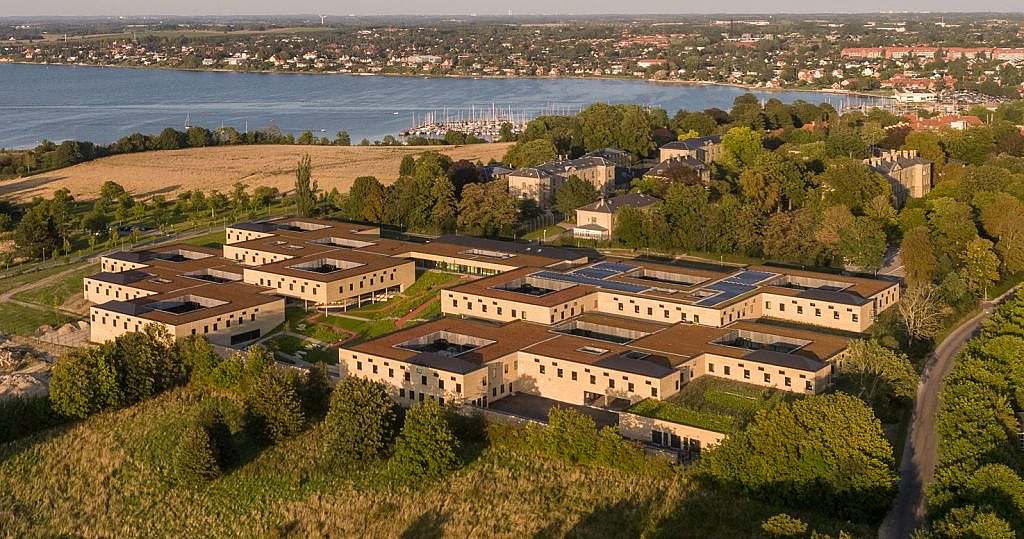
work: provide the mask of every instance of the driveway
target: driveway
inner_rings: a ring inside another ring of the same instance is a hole
[[[906,539],[921,524],[925,509],[925,489],[933,478],[937,455],[937,433],[935,427],[939,398],[945,376],[953,369],[955,356],[1001,302],[1013,294],[1019,287],[1014,287],[997,298],[982,302],[982,310],[957,328],[937,346],[921,377],[914,403],[914,409],[899,468],[900,484],[898,495],[892,508],[879,529],[879,538],[884,539]]]

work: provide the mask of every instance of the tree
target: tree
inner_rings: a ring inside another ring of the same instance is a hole
[[[329,410],[324,423],[326,450],[336,460],[348,463],[363,463],[383,456],[394,437],[397,424],[396,407],[383,384],[352,376],[348,376],[342,379],[334,388],[331,397]]]
[[[342,130],[338,132],[334,141],[334,145],[341,146],[351,146],[351,138],[349,134],[346,130]]]
[[[246,405],[249,412],[254,417],[257,430],[270,441],[277,443],[296,435],[302,430],[306,419],[303,412],[296,376],[287,374],[279,367],[265,368],[256,379],[252,389],[246,392]]]
[[[556,159],[557,151],[554,144],[549,139],[537,139],[524,142],[522,141],[517,143],[508,150],[503,159],[507,163],[516,168],[521,168],[532,167]]]
[[[817,263],[823,252],[822,245],[815,239],[814,232],[816,218],[813,212],[807,209],[802,209],[797,211],[776,213],[769,218],[764,231],[763,244],[763,251],[766,257],[779,260],[799,263],[805,265],[813,265]]]
[[[756,158],[751,167],[744,169],[739,178],[739,184],[744,195],[765,212],[778,211],[782,210],[784,205],[789,209],[793,208],[794,202],[798,203],[802,200],[804,184],[801,172],[795,163],[791,160],[774,153],[764,153]]]
[[[766,151],[763,146],[762,135],[748,127],[733,127],[722,138],[723,154],[720,161],[725,167],[737,175],[745,168],[752,165],[760,155]]]
[[[184,148],[186,141],[185,134],[168,127],[162,131],[155,141],[156,149],[163,150],[174,150]]]
[[[891,196],[891,189],[888,183],[882,176],[866,165],[857,160],[849,159],[837,159],[830,162],[824,173],[819,176],[819,180],[824,190],[824,201],[827,206],[842,205],[847,207],[855,214],[860,214],[870,200],[879,195]]]
[[[592,184],[575,176],[570,176],[558,189],[555,194],[555,208],[571,221],[575,221],[575,209],[596,201],[600,198],[600,194]]]
[[[197,485],[219,476],[221,470],[217,461],[213,444],[208,431],[196,421],[188,421],[178,434],[175,445],[171,454],[171,465],[176,480],[180,483],[188,485]]]
[[[407,176],[411,176],[414,170],[416,165],[416,161],[413,155],[406,154],[402,159],[400,163],[399,172],[399,177]]]
[[[853,225],[840,231],[839,251],[848,263],[869,271],[876,271],[882,267],[886,246],[886,235],[880,223],[867,217],[856,217]]]
[[[984,293],[999,277],[999,261],[992,249],[992,242],[983,238],[976,238],[968,244],[964,258],[961,276],[968,292],[976,295]]]
[[[762,529],[769,537],[782,538],[802,537],[806,535],[808,528],[807,524],[801,520],[784,513],[780,513],[768,518],[762,525]]]
[[[894,415],[898,416],[898,406],[911,401],[916,393],[917,381],[917,374],[907,357],[882,346],[875,341],[853,340],[849,345],[847,354],[843,360],[837,382],[839,388],[847,391],[868,403],[880,416],[891,419]]]
[[[699,474],[722,486],[736,489],[760,499],[857,518],[880,517],[888,508],[895,491],[897,478],[892,448],[886,440],[879,421],[865,403],[855,397],[839,393],[813,396],[791,402],[783,402],[756,415],[745,431],[728,436],[717,449],[702,457],[697,469]]]
[[[928,283],[911,285],[903,293],[896,307],[908,336],[915,340],[921,340],[935,336],[942,327],[943,322],[948,312],[948,308],[941,299],[941,290]]]
[[[627,206],[620,211],[615,224],[614,237],[627,246],[634,250],[646,247],[648,238],[647,231],[647,216],[644,211],[632,206]]]
[[[517,221],[517,208],[514,198],[507,193],[507,183],[498,181],[493,181],[486,184],[468,184],[463,191],[463,195],[458,207],[458,229],[463,232],[476,235],[493,236],[498,235],[514,226]]]
[[[44,258],[55,250],[60,243],[57,227],[52,217],[43,204],[37,204],[26,213],[16,228],[14,234],[14,241],[18,251],[23,256],[29,258]]]
[[[457,216],[457,207],[454,184],[445,174],[434,178],[430,194],[433,201],[430,218],[432,231],[438,233],[450,232],[456,224]]]
[[[425,401],[407,411],[404,423],[396,441],[394,454],[391,462],[398,475],[410,479],[430,479],[440,477],[455,469],[458,465],[458,457],[459,443],[452,431],[443,409],[433,401]]]
[[[943,518],[932,524],[930,536],[939,537],[946,539],[1014,539],[1017,535],[1007,522],[994,513],[981,511],[973,506],[966,506],[953,509]]]
[[[825,246],[836,252],[838,249],[840,238],[840,233],[844,230],[852,226],[854,222],[854,217],[848,208],[840,205],[826,208],[822,213],[818,229],[815,235],[816,239]]]
[[[927,227],[919,226],[904,234],[901,244],[901,255],[905,270],[907,281],[912,285],[923,285],[932,282],[935,276],[937,260],[932,245]]]
[[[362,176],[356,178],[341,209],[345,218],[373,223],[380,223],[384,221],[385,213],[385,188],[374,176]]]
[[[300,160],[296,170],[296,177],[294,199],[295,199],[296,213],[302,217],[308,217],[313,215],[317,201],[318,185],[316,181],[311,181],[311,157],[307,154]]]

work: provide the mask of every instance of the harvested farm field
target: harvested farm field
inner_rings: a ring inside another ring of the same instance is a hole
[[[95,199],[103,182],[110,180],[117,182],[140,199],[159,194],[172,198],[179,192],[197,189],[229,192],[236,182],[243,182],[251,188],[262,185],[276,187],[285,193],[293,188],[296,164],[303,155],[308,154],[312,157],[313,178],[325,192],[337,187],[342,192],[348,190],[356,177],[368,175],[374,176],[387,185],[397,179],[401,159],[406,155],[417,155],[429,150],[444,153],[453,159],[487,163],[493,159],[500,160],[511,145],[506,143],[457,146],[408,147],[404,146],[323,146],[267,145],[217,147],[164,151],[154,151],[113,156],[37,175],[0,182],[0,197],[25,202],[37,196],[49,197],[56,190],[67,187],[76,199]]]

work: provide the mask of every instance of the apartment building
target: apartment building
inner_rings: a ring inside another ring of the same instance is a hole
[[[706,165],[708,165],[720,159],[723,149],[720,135],[714,135],[710,136],[689,139],[682,141],[669,142],[660,148],[660,161],[663,162],[676,157],[689,157],[700,161]]]
[[[573,237],[582,239],[603,240],[610,240],[613,236],[619,214],[624,209],[628,207],[644,211],[650,211],[661,203],[660,199],[645,194],[633,193],[629,193],[611,198],[602,198],[596,202],[576,209],[576,225],[573,230]]]
[[[524,268],[448,288],[441,292],[441,310],[446,314],[498,321],[524,320],[552,324],[585,313],[601,313],[666,323],[685,322],[720,328],[739,320],[767,318],[852,332],[866,332],[878,314],[899,300],[899,284],[888,281],[761,266],[737,268],[713,268],[632,260],[607,259],[595,263],[562,271],[534,268]]]
[[[917,150],[890,150],[880,152],[863,162],[869,166],[888,180],[892,188],[893,195],[898,205],[902,206],[908,198],[922,198],[930,192],[933,182],[933,162],[919,157]]]
[[[600,194],[607,195],[614,189],[616,174],[616,164],[610,160],[599,156],[585,156],[577,159],[555,161],[532,167],[515,170],[507,175],[510,195],[518,199],[533,199],[543,209],[549,209],[553,204],[555,194],[560,186],[571,177],[576,177],[593,185]]]

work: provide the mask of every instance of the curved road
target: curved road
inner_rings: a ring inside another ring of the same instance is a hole
[[[1000,303],[1015,292],[1018,287],[1014,287],[995,299],[982,302],[980,312],[950,333],[934,350],[931,360],[922,374],[914,403],[914,409],[909,432],[905,441],[899,472],[901,478],[898,495],[879,530],[879,539],[907,539],[921,523],[925,508],[925,488],[933,478],[937,455],[936,417],[943,380],[953,367],[955,356]]]

